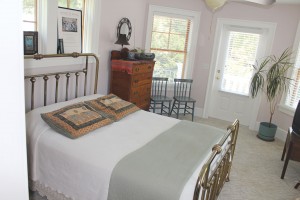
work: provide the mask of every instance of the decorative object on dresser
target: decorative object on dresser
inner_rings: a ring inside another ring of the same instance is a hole
[[[117,41],[116,40],[115,44],[120,44],[122,47],[123,50],[123,45],[129,45],[128,40],[127,42],[126,35],[124,34],[120,34]]]
[[[110,92],[118,96],[124,100],[131,102],[138,106],[140,108],[145,110],[149,110],[152,79],[152,77],[155,61],[143,60],[134,61],[130,60],[114,59],[115,58],[120,58],[117,51],[112,51],[111,69],[111,73]]]
[[[122,18],[119,23],[117,29],[117,36],[119,39],[120,35],[121,34],[125,34],[126,36],[126,40],[129,41],[131,36],[132,28],[130,21],[128,18]]]
[[[122,18],[119,23],[117,27],[117,38],[118,38],[115,44],[121,44],[121,45],[123,49],[123,45],[129,45],[129,41],[131,36],[132,28],[130,21],[128,18]]]

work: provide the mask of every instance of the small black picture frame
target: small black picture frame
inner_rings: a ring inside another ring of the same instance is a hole
[[[30,55],[37,54],[38,52],[38,32],[36,31],[24,31],[24,55]]]

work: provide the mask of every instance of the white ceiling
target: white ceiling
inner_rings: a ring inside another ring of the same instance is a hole
[[[300,0],[276,0],[276,3],[283,4],[300,4]]]

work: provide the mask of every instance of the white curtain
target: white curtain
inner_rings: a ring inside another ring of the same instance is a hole
[[[93,53],[99,56],[98,53],[99,42],[100,22],[100,8],[101,1],[97,0],[86,0],[84,24],[85,24],[84,31],[84,41],[83,52],[88,53]]]

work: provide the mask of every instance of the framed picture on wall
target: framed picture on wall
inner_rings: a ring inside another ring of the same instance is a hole
[[[32,55],[38,53],[38,32],[34,31],[25,31],[23,32],[24,38],[24,55]]]
[[[82,53],[82,11],[73,9],[58,7],[58,39],[62,39],[64,44],[64,53],[71,53],[75,52]]]

